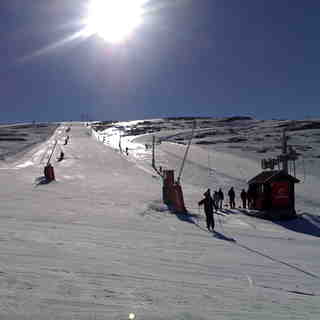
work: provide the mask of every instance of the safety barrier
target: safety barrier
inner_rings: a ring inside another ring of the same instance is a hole
[[[180,184],[174,182],[174,171],[172,170],[163,170],[163,202],[173,209],[176,212],[181,213],[186,212],[186,211],[182,189]]]
[[[45,166],[44,171],[44,175],[47,181],[50,182],[54,180],[55,180],[54,168],[53,168],[51,164],[47,164],[49,165]]]

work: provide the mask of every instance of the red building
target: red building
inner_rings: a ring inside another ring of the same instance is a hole
[[[282,170],[274,170],[270,171],[263,171],[249,181],[248,197],[251,198],[251,204],[249,208],[263,211],[267,217],[271,218],[284,219],[292,218],[296,216],[295,205],[295,183],[299,183],[299,180]]]

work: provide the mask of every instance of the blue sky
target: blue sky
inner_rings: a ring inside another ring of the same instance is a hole
[[[308,0],[255,1],[249,0],[152,0],[148,7],[157,8],[152,14],[146,14],[145,23],[122,45],[110,45],[96,35],[84,40],[77,39],[56,47],[52,45],[82,29],[80,20],[86,16],[86,0],[40,1],[1,0],[0,9],[1,28],[0,67],[1,99],[1,122],[14,121],[45,121],[78,120],[83,113],[89,114],[92,119],[109,120],[137,119],[172,116],[204,116],[221,117],[235,115],[248,115],[261,119],[283,118],[296,119],[319,116],[320,94],[319,86],[320,80],[320,2]],[[49,46],[50,50],[38,51]]]

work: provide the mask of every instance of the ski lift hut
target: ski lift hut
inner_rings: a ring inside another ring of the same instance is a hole
[[[259,174],[248,181],[249,187],[248,191],[252,198],[251,205],[251,209],[261,210],[261,211],[265,212],[267,217],[271,218],[286,219],[296,217],[295,204],[295,184],[300,182],[298,179],[282,170],[272,170],[270,171],[263,171]]]

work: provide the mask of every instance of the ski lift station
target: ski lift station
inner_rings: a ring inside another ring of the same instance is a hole
[[[263,171],[249,181],[249,192],[252,196],[253,201],[251,207],[253,209],[260,210],[264,212],[268,218],[288,219],[296,216],[295,205],[295,183],[299,183],[299,180],[282,170],[274,170],[270,171]]]
[[[295,162],[298,158],[298,156],[291,146],[287,147],[287,139],[286,133],[284,130],[282,138],[282,153],[276,159],[262,159],[261,164],[263,171],[248,181],[249,187],[248,192],[251,199],[251,209],[261,210],[268,218],[285,219],[296,217],[295,204],[295,184],[300,182],[296,177]],[[291,162],[294,176],[289,174],[289,165]],[[279,165],[279,170],[274,170],[275,165]]]

